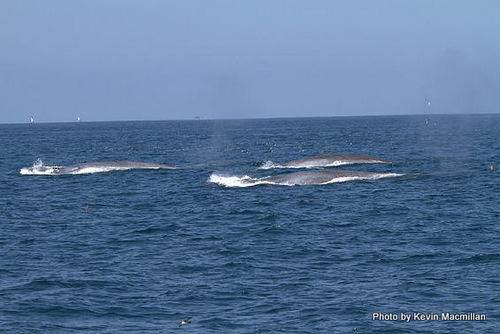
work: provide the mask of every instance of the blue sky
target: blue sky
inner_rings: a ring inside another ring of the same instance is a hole
[[[150,1],[109,0],[105,1],[55,0],[39,1],[1,0],[0,8],[0,123],[24,123],[33,115],[38,122],[74,122],[79,115],[86,121],[191,119],[198,115],[203,119],[222,118],[289,117],[443,113],[497,113],[500,109],[500,19],[500,1],[445,0],[368,1],[351,0],[323,1],[266,0],[228,1],[208,0]],[[432,101],[431,106],[425,104],[426,97]]]

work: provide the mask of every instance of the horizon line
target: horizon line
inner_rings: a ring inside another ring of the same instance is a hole
[[[158,122],[181,121],[195,122],[204,121],[236,121],[255,120],[292,119],[337,118],[362,117],[389,117],[412,116],[443,116],[447,115],[451,116],[454,115],[471,116],[475,115],[479,116],[484,115],[491,115],[500,114],[500,112],[493,112],[489,113],[485,113],[442,113],[430,114],[426,113],[422,114],[376,114],[354,115],[319,116],[281,116],[259,117],[229,118],[207,118],[177,119],[134,119],[112,120],[99,120],[65,121],[35,121],[33,124],[28,121],[24,122],[0,122],[0,125],[19,125],[26,124],[30,125],[41,124],[52,124],[95,123],[129,122]]]

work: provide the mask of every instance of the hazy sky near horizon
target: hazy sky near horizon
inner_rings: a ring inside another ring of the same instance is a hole
[[[353,0],[322,1],[290,0],[206,0],[148,1],[114,0],[100,1],[78,0],[50,0],[44,1],[0,0],[0,123],[24,123],[33,115],[38,122],[74,122],[79,115],[86,121],[192,119],[197,115],[203,118],[305,117],[316,116],[373,115],[444,113],[498,113],[500,109],[500,1],[444,0],[369,1]],[[431,106],[426,105],[425,99],[431,99]]]

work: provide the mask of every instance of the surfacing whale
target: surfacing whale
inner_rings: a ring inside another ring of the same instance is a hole
[[[331,167],[345,165],[357,164],[380,163],[392,163],[392,161],[390,160],[364,155],[352,154],[326,154],[298,160],[291,161],[283,165],[269,163],[265,164],[259,169],[286,168],[306,168],[327,167]]]
[[[85,174],[127,170],[138,169],[178,169],[175,167],[163,164],[131,161],[115,161],[91,162],[66,166],[45,166],[38,160],[31,168],[21,168],[20,173],[24,175],[57,175],[80,174]]]
[[[400,174],[386,173],[378,173],[354,171],[335,171],[331,170],[325,171],[311,171],[297,172],[270,177],[262,180],[263,181],[275,184],[286,185],[309,185],[324,184],[349,181],[352,180],[363,180],[376,179],[395,176]]]
[[[227,176],[221,176],[214,174],[210,177],[209,182],[217,183],[229,187],[244,187],[253,186],[261,184],[284,185],[288,186],[301,185],[317,185],[344,182],[355,180],[373,180],[382,178],[402,176],[402,174],[390,173],[378,173],[354,171],[336,170],[320,170],[316,171],[306,171],[289,173],[276,176],[259,178],[251,178],[247,176],[243,177]]]
[[[62,167],[58,168],[56,173],[61,174],[78,174],[88,172],[98,172],[102,170],[103,172],[115,170],[145,169],[176,169],[176,167],[171,166],[163,164],[131,161],[109,161],[107,162],[93,162],[85,163]]]

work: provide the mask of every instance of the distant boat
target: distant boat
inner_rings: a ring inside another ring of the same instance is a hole
[[[195,116],[194,119],[196,120],[200,120],[200,116]]]
[[[33,124],[35,122],[33,116],[30,116],[30,124]]]
[[[81,117],[78,116],[77,118],[77,122],[81,122]]]

